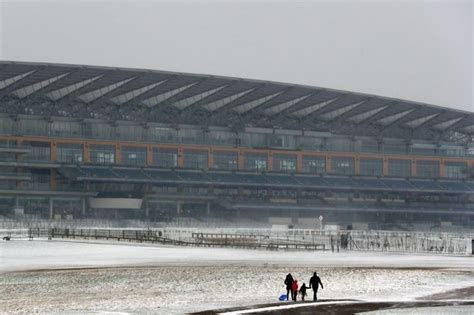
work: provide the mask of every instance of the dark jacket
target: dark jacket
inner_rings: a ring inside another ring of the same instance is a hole
[[[318,289],[319,284],[320,284],[322,289],[323,287],[323,285],[319,276],[315,275],[317,276],[312,276],[309,282],[309,287],[313,289],[315,291],[319,290]]]
[[[308,287],[307,288],[305,284],[303,284],[300,288],[299,292],[300,292],[302,296],[306,296],[307,295],[306,291]]]
[[[290,289],[291,291],[292,287],[294,281],[292,276],[290,275],[292,274],[288,274],[285,279],[284,283],[289,291]]]

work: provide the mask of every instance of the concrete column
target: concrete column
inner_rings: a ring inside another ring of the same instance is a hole
[[[177,166],[180,168],[184,167],[184,151],[182,146],[180,146],[178,147],[177,160]]]
[[[273,155],[272,151],[269,151],[267,157],[267,171],[273,171]]]
[[[212,169],[214,166],[213,155],[214,153],[212,148],[209,148],[208,151],[208,169]]]
[[[81,213],[84,218],[86,215],[86,210],[87,206],[86,201],[86,197],[83,197],[81,200]]]
[[[182,205],[181,201],[178,200],[176,204],[176,213],[178,216],[181,215],[182,211]]]
[[[209,200],[206,204],[206,215],[209,217],[211,213],[211,205]]]
[[[148,200],[144,200],[145,206],[144,204],[145,208],[145,217],[148,218],[149,216],[149,204]]]
[[[116,144],[115,149],[115,164],[121,165],[120,164],[122,163],[121,146],[120,144]]]
[[[89,143],[85,142],[83,146],[83,157],[84,163],[88,163],[90,162],[90,158]]]
[[[49,219],[52,219],[53,217],[53,199],[51,198],[49,198]]]
[[[412,159],[411,162],[411,175],[412,177],[416,177],[417,176],[416,163],[416,159]]]
[[[443,178],[445,175],[445,160],[443,159],[442,158],[439,162],[439,172],[438,177]]]

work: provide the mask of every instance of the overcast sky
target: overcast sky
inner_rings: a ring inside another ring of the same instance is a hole
[[[186,1],[47,1],[1,0],[0,60],[51,62],[144,68],[220,75],[296,83],[382,95],[474,111],[473,64],[473,19],[474,11],[472,1],[294,1],[232,1],[228,0]]]

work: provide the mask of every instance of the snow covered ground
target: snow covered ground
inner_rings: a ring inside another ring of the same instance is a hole
[[[38,312],[70,312],[111,311],[131,313],[149,312],[170,313],[179,313],[226,307],[275,302],[285,275],[290,272],[301,282],[308,281],[313,271],[318,271],[325,286],[320,295],[324,299],[350,298],[368,300],[408,300],[461,287],[474,286],[474,258],[468,256],[414,255],[372,252],[368,253],[293,252],[210,248],[176,247],[108,242],[40,241],[15,240],[8,242],[0,242],[0,312],[11,313]]]

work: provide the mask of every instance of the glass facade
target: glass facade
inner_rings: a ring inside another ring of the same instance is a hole
[[[113,145],[100,145],[92,144],[89,146],[90,158],[90,162],[93,164],[114,164],[115,162],[115,146]]]
[[[398,177],[410,177],[411,175],[411,161],[409,160],[395,159],[389,159],[388,162],[388,174],[389,176]]]
[[[158,167],[167,168],[173,168],[178,166],[178,154],[177,149],[169,148],[153,148],[153,164]]]
[[[33,161],[49,161],[51,158],[51,152],[50,143],[48,142],[44,142],[26,141],[22,143],[22,145],[30,150],[30,152],[24,156],[25,161],[26,160]]]
[[[235,170],[239,167],[238,166],[237,160],[238,156],[237,152],[223,151],[214,151],[213,158],[213,168],[217,169],[230,170]]]
[[[253,153],[248,152],[244,153],[244,166],[246,170],[262,171],[266,171],[268,170],[267,163],[267,157],[268,157],[266,153]]]
[[[344,175],[353,175],[354,173],[354,159],[350,157],[332,157],[331,160],[332,172],[333,174]]]
[[[59,143],[56,147],[56,151],[57,161],[67,163],[79,163],[83,162],[83,145],[81,144],[69,144]]]
[[[373,176],[382,176],[383,174],[383,160],[381,159],[369,158],[361,158],[360,161],[360,175]]]
[[[208,167],[208,151],[200,150],[184,150],[184,167],[186,168],[199,169],[207,169]]]
[[[467,163],[463,162],[445,162],[444,169],[444,177],[449,178],[454,178],[459,179],[468,177],[467,176]]]
[[[172,127],[156,124],[145,125],[131,122],[120,122],[113,124],[98,120],[89,120],[81,121],[63,118],[48,120],[34,116],[22,116],[15,120],[8,116],[0,116],[0,133],[10,135],[27,135],[72,138],[81,138],[110,140],[143,141],[161,143],[180,143],[267,148],[306,149],[318,151],[357,152],[377,152],[389,154],[404,154],[444,156],[460,156],[473,155],[474,149],[454,144],[438,145],[415,141],[409,145],[401,140],[393,139],[384,139],[384,143],[378,143],[375,139],[359,138],[353,138],[341,136],[324,136],[309,133],[299,134],[295,131],[289,134],[275,134],[275,130],[267,128],[252,128],[257,130],[252,130],[235,132],[229,129],[213,127],[209,130],[196,126]]]
[[[325,157],[309,156],[303,156],[303,172],[307,173],[318,174],[323,174],[327,171],[325,169],[326,165],[325,161]]]
[[[416,163],[416,173],[417,177],[428,178],[435,178],[439,177],[439,163],[438,161],[426,160],[417,160]]]
[[[123,165],[144,166],[146,165],[146,148],[144,147],[131,147],[123,146],[121,149],[122,159],[121,161]]]
[[[273,171],[286,172],[296,172],[297,166],[297,158],[295,155],[283,154],[274,154],[273,157]]]

